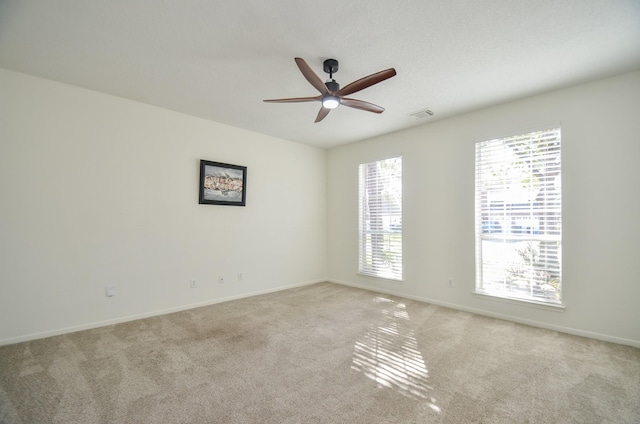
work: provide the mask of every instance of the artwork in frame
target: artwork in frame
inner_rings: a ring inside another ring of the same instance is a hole
[[[199,196],[199,204],[245,206],[246,200],[246,187],[247,167],[204,160],[200,160],[200,167]]]

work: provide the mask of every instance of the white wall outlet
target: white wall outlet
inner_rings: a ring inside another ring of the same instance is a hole
[[[240,281],[244,280],[243,279],[243,274],[242,272],[238,272],[237,276],[237,280]]]
[[[116,292],[116,287],[113,285],[109,285],[111,286],[106,286],[106,291],[105,293],[107,297],[111,297],[115,296]]]
[[[453,280],[454,279],[450,277],[447,281],[448,287],[452,288],[454,283]]]
[[[224,279],[223,275],[219,275],[219,279],[218,280],[220,284],[223,284],[224,283]]]
[[[196,288],[196,280],[190,280],[190,288]]]

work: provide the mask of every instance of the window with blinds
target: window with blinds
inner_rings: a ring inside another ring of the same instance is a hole
[[[476,208],[476,293],[553,304],[562,304],[561,255],[562,216],[561,203],[561,128],[556,128],[509,137],[476,142]]]
[[[361,164],[359,170],[359,273],[366,275],[397,280],[402,280],[402,157],[395,157],[374,162]]]

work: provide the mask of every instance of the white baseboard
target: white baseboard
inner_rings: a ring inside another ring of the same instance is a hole
[[[559,326],[531,320],[523,319],[516,316],[506,315],[423,297],[410,295],[391,290],[387,290],[335,279],[319,279],[283,286],[221,298],[212,299],[201,302],[137,314],[120,317],[108,320],[24,335],[12,338],[0,339],[0,346],[12,344],[49,337],[112,325],[136,320],[173,313],[196,308],[280,291],[309,285],[327,281],[333,283],[391,295],[481,315],[532,326],[584,337],[640,348],[640,340],[634,340],[567,327]]]
[[[506,315],[492,312],[487,310],[472,308],[461,305],[450,303],[418,296],[409,295],[395,291],[369,287],[365,285],[352,283],[346,281],[331,279],[327,279],[327,281],[337,284],[373,291],[436,305],[499,319],[560,332],[594,339],[619,344],[640,348],[640,340],[634,340],[568,327],[559,326],[537,321],[520,318],[516,316]]]
[[[271,293],[328,281],[325,279],[320,279],[283,286],[221,298],[212,299],[195,303],[137,314],[125,316],[107,320],[40,332],[10,338],[0,339],[0,346],[24,342],[39,339],[102,327],[121,323],[173,313],[205,306]]]

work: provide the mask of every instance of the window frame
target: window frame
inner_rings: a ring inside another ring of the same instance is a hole
[[[561,177],[562,171],[562,133],[560,124],[542,129],[476,141],[475,146],[475,183],[474,187],[475,207],[475,247],[476,273],[474,293],[492,298],[564,308],[562,272],[562,197]],[[502,203],[496,202],[497,208],[504,208],[496,214],[504,219],[494,219],[494,202],[490,199],[502,196]],[[528,188],[528,197],[522,197],[522,187]],[[498,253],[498,243],[503,243],[503,253]],[[507,259],[498,257],[511,255],[511,262]],[[503,156],[503,160],[494,160],[492,156],[498,157]],[[519,203],[514,200],[523,198],[527,200]],[[495,277],[501,273],[503,281]],[[495,278],[489,281],[490,273]],[[520,193],[513,187],[521,189]]]
[[[379,278],[399,282],[403,282],[403,244],[402,211],[403,207],[402,172],[402,154],[370,162],[361,163],[358,167],[358,260],[358,274],[368,277]],[[381,167],[393,160],[400,169],[386,171],[390,174],[383,178],[379,174],[371,176],[367,172],[367,168],[372,166]],[[371,194],[375,187],[378,191],[379,200],[368,201],[377,194]],[[378,213],[373,222],[366,217],[371,215],[372,210]],[[370,187],[366,183],[374,181],[383,186]],[[374,209],[368,208],[372,203],[378,206]],[[376,255],[376,247],[380,248]]]

